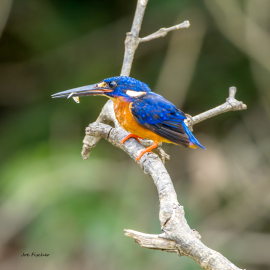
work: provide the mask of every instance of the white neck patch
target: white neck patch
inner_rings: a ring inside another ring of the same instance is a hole
[[[138,97],[143,95],[147,93],[143,91],[139,91],[127,90],[126,93],[128,96],[133,97]]]

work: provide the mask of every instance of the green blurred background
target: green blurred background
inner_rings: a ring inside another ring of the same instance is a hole
[[[137,1],[111,0],[0,0],[0,110],[0,269],[44,270],[79,269],[154,269],[201,269],[198,265],[189,258],[179,258],[174,254],[144,249],[124,235],[123,229],[132,229],[148,233],[160,233],[157,192],[152,180],[121,150],[102,140],[94,150],[87,162],[80,155],[85,127],[96,119],[106,99],[101,97],[82,98],[79,105],[71,100],[52,100],[50,94],[68,89],[98,82],[104,78],[119,75],[123,58],[125,33],[130,30]],[[155,91],[171,101],[188,114],[195,115],[225,102],[230,85],[238,87],[237,98],[247,104],[248,111],[230,112],[195,125],[194,134],[208,151],[185,149],[171,145],[164,145],[165,151],[172,156],[166,166],[174,183],[180,203],[185,207],[186,217],[191,227],[199,231],[205,244],[223,254],[240,267],[248,269],[270,269],[270,86],[270,0],[150,0],[147,8],[142,27],[141,36],[145,36],[163,27],[168,27],[186,20],[190,20],[191,28],[169,33],[166,37],[141,44],[136,52],[131,76],[147,83]],[[49,253],[50,257],[36,258],[21,258],[22,253]]]

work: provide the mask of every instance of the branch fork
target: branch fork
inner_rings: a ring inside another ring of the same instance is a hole
[[[180,256],[188,256],[194,260],[204,269],[215,270],[213,269],[241,270],[219,253],[205,246],[200,240],[200,234],[190,228],[185,218],[184,209],[179,203],[177,199],[177,195],[170,177],[163,163],[168,160],[169,156],[163,151],[161,145],[156,149],[156,153],[147,153],[143,155],[138,164],[146,174],[152,178],[157,188],[160,204],[159,217],[162,233],[158,235],[141,233],[133,230],[125,230],[125,234],[133,239],[143,247],[153,249],[176,253]],[[114,116],[113,103],[110,99],[105,105],[96,121],[86,128],[86,135],[83,141],[83,146],[82,155],[84,160],[88,159],[91,152],[101,138],[105,139],[112,144],[126,152],[134,161],[141,151],[152,142],[149,140],[141,140],[141,143],[132,138],[128,140],[121,146],[121,141],[129,134],[119,124]],[[140,42],[145,42],[157,38],[165,36],[168,32],[179,29],[189,27],[188,20],[181,24],[168,28],[162,28],[158,31],[150,35],[143,38],[139,38],[139,34],[145,10],[148,0],[138,0],[134,20],[131,30],[127,35],[125,43],[125,52],[121,76],[129,76],[134,56],[136,49]],[[225,112],[239,110],[244,110],[248,107],[241,102],[235,99],[236,88],[232,86],[229,90],[229,96],[224,104],[202,113],[193,117],[188,115],[185,122],[191,130],[193,125],[209,118]]]

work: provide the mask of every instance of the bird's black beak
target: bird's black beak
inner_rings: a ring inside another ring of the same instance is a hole
[[[104,95],[107,95],[105,94],[113,91],[113,89],[110,89],[106,83],[104,82],[100,82],[102,83],[90,85],[76,88],[60,92],[52,95],[52,98],[68,98],[73,97],[74,100],[78,103],[79,103],[79,97],[84,96]]]

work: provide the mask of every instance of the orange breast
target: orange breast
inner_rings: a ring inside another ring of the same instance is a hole
[[[118,98],[113,100],[114,104],[114,109],[116,117],[119,123],[123,128],[129,132],[134,134],[140,137],[147,138],[159,143],[162,142],[171,143],[171,142],[160,136],[148,129],[137,123],[133,116],[131,111],[131,107],[132,103],[129,103],[123,100],[123,98]]]

